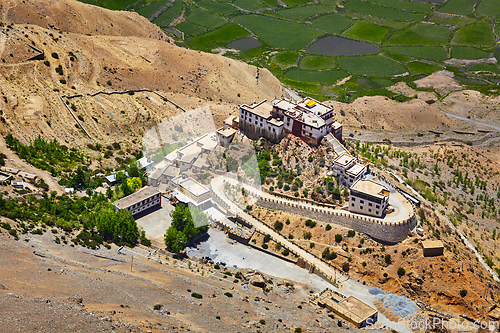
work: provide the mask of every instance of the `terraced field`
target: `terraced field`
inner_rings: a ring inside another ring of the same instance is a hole
[[[224,48],[231,49],[224,56],[235,58],[270,70],[287,85],[318,98],[356,97],[362,94],[384,94],[391,97],[392,93],[383,88],[403,80],[408,82],[442,69],[453,71],[461,83],[482,91],[499,90],[500,68],[496,61],[500,59],[500,0],[281,0],[201,0],[197,1],[177,0],[81,0],[112,9],[133,10],[146,17],[164,29],[186,47],[211,52]],[[336,83],[349,76],[349,80],[340,85]],[[447,61],[454,58],[461,61]]]

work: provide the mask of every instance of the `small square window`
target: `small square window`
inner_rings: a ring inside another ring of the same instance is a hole
[[[363,208],[363,206],[360,206],[361,211]]]
[[[372,203],[368,203],[369,206],[372,207]]]
[[[373,211],[371,210],[373,209],[368,209],[369,212]]]
[[[375,212],[378,216],[379,212],[378,211]]]
[[[353,203],[355,200],[355,198],[353,196],[352,199]]]
[[[354,207],[354,203],[351,203],[351,206]]]
[[[375,206],[377,209],[381,207],[378,205]]]
[[[360,203],[363,204],[364,204],[364,200],[360,200]]]

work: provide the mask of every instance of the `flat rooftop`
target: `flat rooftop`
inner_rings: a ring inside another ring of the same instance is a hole
[[[335,164],[338,164],[344,167],[350,164],[355,158],[350,155],[346,154],[339,155],[334,161]]]
[[[389,196],[389,191],[385,186],[371,180],[359,180],[350,188],[353,190],[371,195],[372,196],[382,198],[384,199]]]
[[[275,126],[279,127],[283,125],[283,121],[272,118],[267,122]]]
[[[253,113],[267,119],[267,118],[271,117],[271,113],[273,108],[272,104],[266,100],[264,100],[259,103],[255,103],[250,105],[244,104],[243,104],[239,107],[243,109],[244,110]]]
[[[347,170],[345,171],[357,177],[358,176],[366,169],[366,166],[358,162],[356,162]]]
[[[333,108],[328,106],[313,99],[308,97],[306,97],[306,98],[299,102],[297,105],[300,109],[305,110],[319,116],[319,115],[323,115],[333,110]]]
[[[190,177],[182,177],[185,175],[181,175],[177,177],[176,176],[175,183],[176,183],[183,188],[192,194],[198,197],[211,191],[209,189]]]
[[[324,119],[323,119],[319,116],[315,114],[305,113],[304,112],[302,116],[303,120],[303,123],[309,126],[317,128],[323,127],[326,123]]]
[[[148,178],[156,180],[160,178],[162,173],[163,173],[164,168],[158,168],[156,169],[150,174]]]
[[[120,209],[124,209],[142,201],[157,194],[161,193],[156,189],[152,187],[148,186],[146,186],[138,191],[113,203],[116,207]]]
[[[170,165],[165,169],[163,170],[162,174],[173,177],[177,176],[179,173],[179,168],[174,165]]]
[[[280,109],[285,110],[289,110],[295,107],[297,105],[285,99],[278,99],[272,101],[272,104]]]
[[[422,244],[423,248],[427,249],[436,248],[443,248],[444,246],[442,242],[443,241],[437,240],[424,240],[426,241],[422,241]]]
[[[342,301],[337,304],[337,311],[338,311],[347,317],[358,323],[362,322],[377,313],[378,311],[353,296],[349,296],[349,297]]]
[[[229,137],[233,135],[237,132],[235,129],[231,128],[226,128],[224,129],[218,129],[217,132],[218,133],[221,135],[225,137]]]
[[[206,150],[212,150],[216,147],[218,143],[217,136],[215,132],[211,132],[206,134],[195,140],[196,143],[202,148]]]
[[[336,130],[342,127],[342,124],[341,124],[337,122],[333,122],[332,124],[332,128],[335,130]]]

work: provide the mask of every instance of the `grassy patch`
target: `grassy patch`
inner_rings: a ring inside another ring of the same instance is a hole
[[[429,21],[437,24],[453,26],[460,27],[467,25],[475,21],[475,19],[463,16],[459,16],[441,17],[434,15],[429,20]]]
[[[187,17],[187,21],[205,27],[213,29],[225,24],[228,20],[220,16],[215,15],[209,12],[199,8],[191,7],[191,12]]]
[[[291,66],[295,64],[297,60],[298,56],[298,52],[294,51],[285,51],[275,55],[271,58],[271,62],[281,67],[282,68],[286,68]]]
[[[388,29],[384,27],[374,24],[363,21],[357,20],[353,26],[352,26],[342,34],[343,36],[354,39],[370,41],[375,42],[380,42],[384,38],[388,31]]]
[[[176,18],[181,14],[183,7],[183,2],[178,0],[174,2],[171,6],[152,22],[160,26],[167,26]]]
[[[446,5],[439,9],[440,12],[455,14],[462,15],[467,15],[472,13],[474,4],[478,1],[476,0],[450,0]]]
[[[408,61],[413,60],[413,59],[414,58],[399,54],[387,53],[383,53],[387,56],[399,62],[404,63]]]
[[[452,31],[448,28],[440,25],[422,24],[416,24],[405,30],[394,33],[392,37],[388,40],[389,44],[402,45],[434,45],[448,42],[452,33]]]
[[[438,43],[423,36],[411,30],[407,29],[408,30],[399,31],[393,34],[389,40],[388,39],[388,44],[393,45],[437,45]]]
[[[401,64],[391,59],[378,55],[367,55],[369,56],[343,57],[338,58],[339,67],[348,71],[356,75],[381,76],[390,76],[404,73],[408,70]]]
[[[234,23],[231,23],[214,31],[198,36],[189,38],[189,42],[194,48],[202,50],[210,50],[214,48],[226,45],[228,43],[237,39],[243,38],[249,35],[248,31]]]
[[[83,0],[85,1],[80,1],[82,2],[102,7],[113,10],[121,10],[137,2],[137,0]]]
[[[452,40],[452,44],[456,45],[479,46],[490,46],[494,45],[495,41],[495,37],[492,30],[490,23],[483,21],[468,25],[459,29]]]
[[[208,11],[219,14],[224,15],[230,14],[238,11],[238,9],[230,4],[222,3],[215,2],[210,0],[202,0],[196,4],[198,5],[198,6],[208,10]]]
[[[339,80],[349,75],[346,72],[337,70],[316,71],[310,70],[304,70],[296,68],[291,68],[284,76],[288,78],[297,81],[318,83],[328,85],[332,85]]]
[[[279,16],[293,20],[302,21],[312,16],[323,13],[331,13],[335,11],[335,7],[330,6],[318,5],[308,5],[280,10],[276,12]]]
[[[278,0],[261,0],[261,2],[264,6],[269,7],[278,7],[279,5],[279,4]]]
[[[476,12],[484,16],[495,16],[500,14],[500,0],[481,0],[479,4],[476,9]]]
[[[301,59],[299,66],[301,69],[310,70],[319,70],[335,68],[336,65],[335,58],[331,57],[317,56],[306,56]]]
[[[423,62],[417,61],[414,61],[406,63],[406,65],[412,75],[426,74],[430,74],[440,70],[443,68],[440,66],[429,64]]]
[[[391,0],[369,0],[369,2],[385,7],[388,7],[407,11],[416,12],[421,12],[425,13],[430,11],[432,7],[432,3],[428,3],[413,1]]]
[[[392,53],[400,54],[412,57],[424,59],[435,60],[444,60],[448,58],[448,51],[444,47],[436,46],[389,46],[384,48],[385,51]]]
[[[452,48],[452,52],[451,54],[452,58],[461,59],[472,59],[489,58],[491,55],[491,53],[476,49],[475,48],[459,46],[456,46]]]
[[[345,3],[345,7],[351,10],[365,14],[378,17],[392,20],[407,21],[422,21],[426,14],[420,14],[407,12],[395,9],[382,7],[374,4],[369,3],[359,0],[355,0]]]
[[[306,25],[298,23],[277,19],[261,15],[245,15],[235,17],[234,21],[240,24],[261,38],[267,43],[272,46],[296,50],[301,49],[308,45],[312,40],[320,36],[322,33]]]
[[[376,89],[381,89],[394,85],[394,82],[388,79],[370,78],[357,78],[356,83],[360,85],[363,89],[371,90]]]
[[[311,0],[283,0],[284,3],[288,6],[292,7],[305,4],[313,1]]]
[[[207,29],[199,26],[186,21],[183,21],[174,27],[183,32],[184,32],[185,35],[195,35],[203,32]]]
[[[352,20],[342,15],[338,14],[330,14],[319,17],[311,22],[313,26],[324,31],[332,33],[339,33],[344,30],[352,24]]]
[[[481,63],[470,66],[467,70],[468,71],[474,72],[477,71],[484,71],[493,73],[498,74],[500,75],[500,68],[498,65],[489,63]]]
[[[149,5],[136,10],[137,13],[147,18],[151,17],[154,13],[160,9],[168,3],[169,3],[169,0],[159,0],[153,2]]]
[[[254,11],[259,9],[263,6],[257,1],[253,0],[236,0],[233,2],[234,6],[250,11]]]

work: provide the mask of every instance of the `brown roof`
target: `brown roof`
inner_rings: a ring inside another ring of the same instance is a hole
[[[160,193],[158,190],[152,187],[148,186],[146,186],[138,191],[113,203],[117,208],[121,209],[125,209],[148,198]]]
[[[271,117],[271,114],[273,107],[271,103],[266,101],[267,100],[264,100],[259,103],[257,103],[250,105],[245,104],[241,105],[241,108],[247,111],[255,114],[267,119],[267,118]]]
[[[353,296],[350,296],[345,299],[337,303],[337,302],[331,299],[327,299],[325,303],[330,307],[336,312],[340,314],[358,324],[371,317],[378,311]]]

